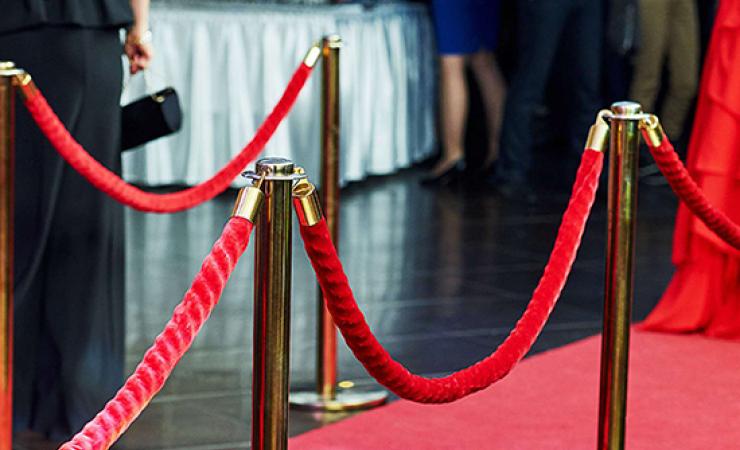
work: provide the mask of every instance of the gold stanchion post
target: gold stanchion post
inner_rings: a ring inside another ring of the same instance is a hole
[[[340,191],[339,186],[339,165],[340,133],[339,62],[341,43],[341,38],[336,35],[325,37],[322,42],[322,58],[321,149],[321,159],[320,198],[326,220],[333,242],[338,245]],[[337,369],[337,335],[335,325],[326,307],[323,297],[319,291],[317,320],[318,324],[317,357],[317,392],[321,397],[332,399],[336,397]]]
[[[256,233],[254,304],[253,376],[252,391],[252,450],[287,450],[288,414],[290,312],[291,272],[291,199],[294,165],[291,161],[281,158],[265,158],[256,163],[257,178],[264,178],[261,188],[265,196],[263,210],[258,218]]]
[[[15,135],[14,109],[15,107],[15,77],[24,73],[12,63],[0,61],[0,450],[11,450],[12,446],[13,344],[13,199],[14,195],[13,166]]]
[[[325,219],[334,243],[338,246],[340,189],[339,183],[340,155],[340,52],[342,41],[338,35],[325,36],[322,42],[321,144],[321,160],[320,199]],[[290,399],[292,405],[297,408],[328,411],[344,411],[370,408],[384,404],[387,399],[387,392],[381,390],[360,392],[350,389],[355,384],[347,380],[340,383],[341,390],[337,392],[337,330],[319,290],[317,317],[317,337],[316,392],[292,392]]]
[[[633,293],[634,256],[637,202],[637,177],[639,142],[639,124],[644,115],[639,104],[631,102],[619,102],[612,105],[610,140],[607,258],[606,267],[603,333],[602,340],[598,443],[598,450],[621,450],[625,448],[625,432],[628,364],[631,312]]]

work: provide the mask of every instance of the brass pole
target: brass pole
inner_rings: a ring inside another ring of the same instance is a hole
[[[332,35],[324,38],[322,42],[322,82],[321,115],[322,119],[321,132],[321,154],[320,197],[325,219],[334,243],[338,247],[340,189],[339,188],[340,113],[339,82],[339,59],[342,42],[340,36]],[[317,348],[317,393],[323,398],[333,400],[336,396],[337,372],[337,330],[319,289],[317,319],[318,325]]]
[[[13,348],[13,207],[14,189],[13,172],[14,164],[15,124],[14,120],[15,96],[14,76],[23,73],[11,62],[0,62],[0,450],[11,450],[12,446]]]
[[[612,105],[610,140],[609,187],[608,198],[608,227],[603,334],[602,338],[598,446],[599,450],[621,450],[625,448],[625,433],[628,363],[631,313],[633,294],[634,255],[637,203],[637,177],[639,142],[639,123],[643,116],[640,105],[632,102],[620,102]]]
[[[262,190],[265,195],[263,210],[257,222],[255,260],[253,369],[252,400],[252,450],[287,450],[288,414],[290,307],[291,277],[291,195],[294,165],[291,161],[281,158],[265,158],[256,163],[257,174],[263,176]]]
[[[321,165],[319,197],[325,219],[335,246],[338,246],[340,193],[339,179],[340,163],[340,50],[342,46],[341,36],[330,35],[323,38],[321,47],[322,59],[321,110]],[[348,389],[354,385],[350,381],[341,382],[342,390],[337,393],[337,330],[319,289],[317,305],[317,337],[316,392],[298,392],[291,394],[291,404],[298,408],[329,411],[340,411],[369,408],[384,404],[388,396],[385,391],[355,392]]]

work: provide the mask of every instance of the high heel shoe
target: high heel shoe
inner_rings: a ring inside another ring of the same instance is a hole
[[[440,174],[434,175],[434,174],[425,176],[420,180],[420,184],[424,186],[446,186],[460,180],[465,170],[465,163],[463,159],[459,160],[449,168]]]

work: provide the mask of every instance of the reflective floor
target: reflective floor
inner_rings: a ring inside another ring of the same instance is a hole
[[[503,340],[523,310],[546,262],[568,194],[561,183],[539,183],[539,202],[530,206],[500,198],[484,185],[429,190],[418,185],[421,170],[415,169],[392,176],[373,179],[345,188],[342,199],[340,252],[357,298],[375,332],[395,357],[419,374],[444,374],[485,357]],[[249,448],[251,359],[253,251],[249,250],[238,266],[218,307],[162,392],[125,435],[115,448],[200,450]],[[193,211],[169,216],[127,212],[128,261],[127,266],[127,364],[131,371],[165,323],[222,228],[235,196],[233,191]],[[549,324],[535,345],[535,353],[599,332],[601,319],[606,222],[605,194],[599,197],[570,280]],[[637,254],[635,319],[641,319],[655,303],[671,275],[670,255],[675,199],[666,187],[640,186]],[[295,388],[310,387],[314,379],[316,283],[296,232],[294,240],[291,382]],[[342,414],[319,415],[292,412],[289,431],[294,435],[342,418]],[[340,378],[354,380],[361,386],[373,386],[362,368],[340,343]]]

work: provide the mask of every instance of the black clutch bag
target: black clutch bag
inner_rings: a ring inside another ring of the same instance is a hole
[[[126,105],[122,109],[121,150],[124,151],[178,131],[182,123],[182,113],[178,96],[173,88],[169,87],[150,95],[146,96]]]

